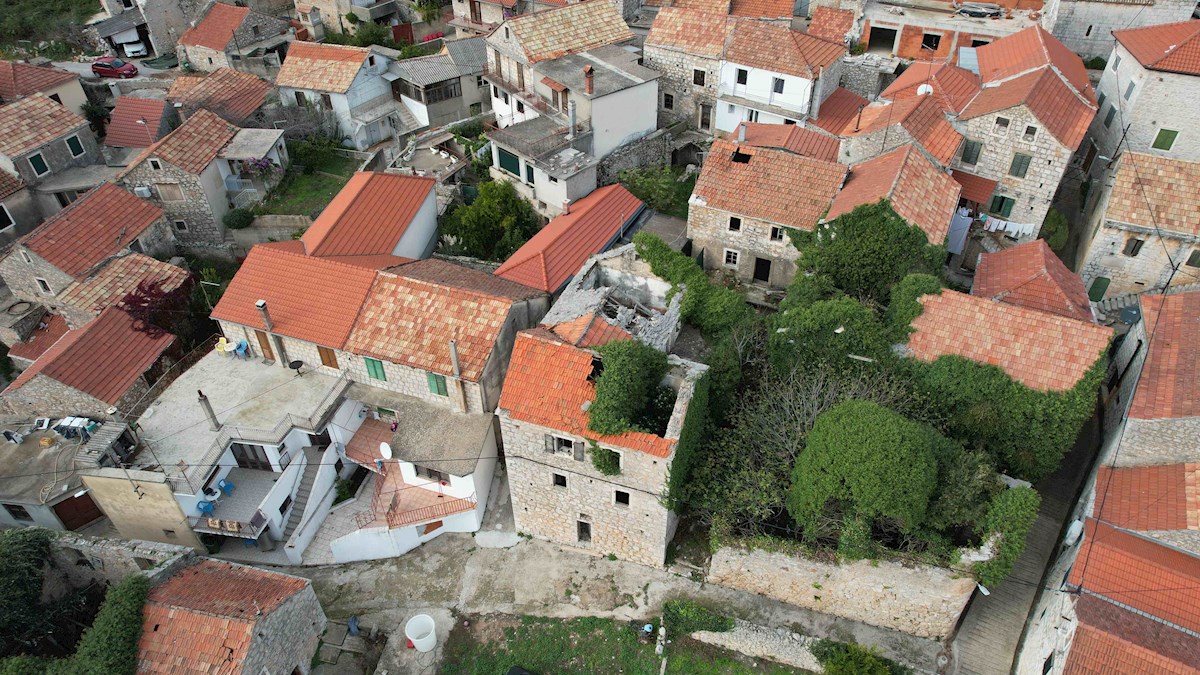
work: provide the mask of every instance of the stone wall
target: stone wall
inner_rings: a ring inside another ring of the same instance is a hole
[[[75,415],[99,419],[110,419],[107,410],[113,405],[39,373],[18,389],[7,391],[1,396],[5,405],[13,414],[28,417],[51,417],[56,418]],[[148,389],[144,379],[140,377],[117,403],[117,407],[134,402],[142,396]]]
[[[16,240],[35,229],[42,221],[39,209],[33,198],[31,191],[27,189],[21,189],[1,199],[0,203],[15,224],[0,232],[0,247],[8,248]]]
[[[759,594],[782,602],[922,637],[942,638],[952,633],[976,586],[974,578],[958,576],[946,569],[923,565],[903,565],[895,562],[863,560],[840,564],[828,563],[777,552],[726,547],[713,554],[707,581]]]
[[[42,600],[56,600],[71,591],[94,583],[115,584],[130,576],[139,574],[148,577],[152,584],[166,579],[182,568],[196,561],[195,551],[188,547],[147,541],[97,538],[66,532],[51,538],[50,565],[54,572],[46,574]]]
[[[771,261],[768,285],[781,289],[789,284],[796,272],[796,261],[800,255],[793,245],[785,230],[781,240],[771,240],[771,229],[782,227],[763,220],[742,216],[740,230],[736,232],[729,230],[730,218],[737,215],[730,212],[694,204],[689,207],[687,234],[696,248],[702,250],[705,270],[723,269],[730,270],[739,279],[746,282],[752,282],[757,258],[763,258]],[[737,265],[726,265],[725,258],[725,249],[737,251],[738,256]]]
[[[56,267],[23,245],[16,245],[0,262],[0,276],[15,298],[52,306],[56,304],[54,296],[45,294],[38,285],[37,279],[44,279],[50,287],[52,294],[62,293],[74,282],[73,278],[62,272]]]
[[[1153,4],[1133,3],[1126,4],[1100,1],[1090,2],[1075,0],[1063,0],[1059,3],[1057,19],[1051,32],[1069,49],[1085,58],[1096,56],[1108,58],[1114,43],[1111,31],[1190,20],[1196,4],[1188,0],[1156,0]]]
[[[680,51],[647,44],[644,48],[644,65],[661,73],[659,80],[659,127],[665,127],[684,120],[698,129],[699,105],[704,104],[715,107],[720,74],[719,59],[697,56]],[[705,71],[705,85],[694,85],[694,70]],[[672,109],[668,110],[663,107],[663,94],[670,94],[674,99]]]
[[[182,45],[181,50],[184,61],[196,70],[203,72],[211,72],[224,67],[231,67],[229,56],[225,51],[199,45]]]
[[[1200,250],[1200,237],[1164,231],[1161,238],[1151,229],[1132,227],[1106,220],[1091,241],[1080,272],[1086,287],[1090,287],[1097,277],[1104,277],[1112,280],[1103,297],[1112,297],[1161,290],[1171,276],[1172,260],[1179,262],[1183,272],[1192,271],[1185,265],[1194,250]],[[1136,256],[1125,255],[1126,245],[1134,238],[1144,241]]]
[[[839,160],[845,163],[856,164],[878,156],[906,144],[917,142],[901,124],[895,124],[888,127],[864,134],[844,138],[841,143]]]
[[[671,135],[668,129],[658,129],[657,131],[619,147],[600,161],[598,167],[598,186],[606,186],[618,182],[620,172],[629,169],[670,164],[671,156]]]
[[[840,80],[840,85],[850,91],[869,100],[876,100],[881,92],[896,79],[896,75],[882,71],[874,65],[868,65],[861,56],[856,59],[848,60],[843,67]]]
[[[138,186],[150,187],[153,194],[149,201],[163,209],[166,220],[172,223],[176,239],[184,246],[205,243],[223,242],[224,238],[224,225],[218,223],[199,176],[188,172],[160,158],[155,157],[162,169],[155,170],[151,166],[148,158],[128,169],[120,180],[121,185],[131,192]],[[157,184],[177,184],[185,197],[182,201],[165,201],[160,196]],[[175,226],[176,221],[184,221],[186,230]]]
[[[286,241],[292,239],[294,233],[305,230],[314,222],[312,218],[302,215],[262,215],[255,218],[250,227],[238,230],[229,230],[240,255],[245,256],[254,245],[274,241]]]
[[[259,619],[255,626],[255,638],[252,642],[242,665],[242,673],[310,673],[311,659],[316,650],[320,635],[325,631],[327,620],[310,582],[302,591],[291,596],[273,611]]]
[[[1130,419],[1126,421],[1119,453],[1116,457],[1115,465],[1123,467],[1200,462],[1200,446],[1194,440],[1200,436],[1200,417],[1164,419]]]
[[[32,151],[11,158],[19,176],[28,186],[35,187],[43,181],[69,168],[94,164],[102,164],[104,161],[95,137],[86,122],[81,122],[80,126],[68,133]],[[35,174],[28,160],[32,154],[41,154],[51,172],[40,177]],[[78,157],[73,157],[65,140],[73,135],[78,136],[85,152]]]

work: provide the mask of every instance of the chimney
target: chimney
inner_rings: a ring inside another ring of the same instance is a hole
[[[569,126],[567,134],[567,140],[574,140],[576,123],[576,104],[574,100],[568,101],[568,112]]]
[[[743,122],[738,126],[737,143],[744,143],[746,139],[746,128],[747,122]]]
[[[590,65],[586,65],[583,70],[584,71],[585,89],[585,94],[592,95],[594,92],[594,68]]]
[[[259,299],[255,304],[259,311],[262,317],[265,329],[268,332],[272,332],[273,326],[267,307],[267,304],[265,300]]]
[[[860,130],[861,114],[865,106],[861,105],[858,108],[855,125],[854,131],[857,132]]]
[[[449,347],[453,371],[455,378],[461,378],[461,372],[458,353],[456,343],[453,339],[449,341]]]
[[[198,390],[198,399],[201,406],[204,411],[209,423],[210,430],[215,431],[220,430],[220,425],[213,409],[208,399],[201,390]]]
[[[563,201],[562,208],[562,215],[566,215],[570,214],[572,201],[568,199]]]
[[[810,117],[814,119],[819,118],[820,108],[823,102],[822,95],[823,66],[818,70],[818,75],[813,84],[809,113]]]
[[[449,347],[454,377],[450,382],[453,388],[453,400],[458,411],[463,412],[467,412],[467,404],[465,384],[461,378],[461,371],[457,347],[455,340],[449,340]]]

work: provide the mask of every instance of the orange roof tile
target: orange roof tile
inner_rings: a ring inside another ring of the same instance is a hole
[[[21,190],[25,189],[25,185],[19,177],[0,168],[0,201]]]
[[[933,89],[931,96],[946,110],[959,113],[980,90],[979,77],[968,70],[946,63],[924,62],[914,62],[894,81],[881,93],[881,98],[896,100],[901,100],[918,96],[918,89],[927,83]]]
[[[255,245],[214,309],[212,317],[261,330],[265,328],[255,304],[259,299],[266,300],[275,333],[340,350],[344,345],[375,279],[374,269],[304,255],[298,241]]]
[[[635,432],[606,436],[595,433],[588,428],[588,414],[582,407],[595,399],[595,385],[587,380],[592,370],[593,353],[564,342],[549,330],[539,328],[520,332],[517,336],[498,407],[507,410],[512,419],[527,422],[581,436],[608,444],[640,451],[661,458],[671,457],[676,442],[649,433]]]
[[[600,346],[619,340],[633,339],[631,335],[625,330],[609,322],[607,318],[599,313],[592,312],[583,314],[575,319],[548,326],[549,330],[568,343],[576,346],[588,348]]]
[[[825,212],[842,184],[847,168],[839,164],[809,158],[786,151],[736,144],[726,139],[714,141],[693,192],[692,199],[694,203],[805,230],[812,230]]]
[[[836,9],[828,6],[816,6],[812,12],[812,17],[807,32],[814,36],[835,42],[844,44],[848,39],[847,35],[853,29],[855,22],[855,14],[853,10]]]
[[[132,253],[110,260],[106,265],[86,279],[71,286],[58,296],[62,302],[89,312],[98,312],[121,301],[130,293],[136,290],[143,282],[154,285],[166,293],[179,288],[190,276],[188,271],[139,253]]]
[[[169,103],[162,100],[123,96],[118,98],[106,129],[105,145],[113,147],[132,148],[146,148],[159,139],[159,133],[163,128],[163,118],[167,113]]]
[[[1200,675],[1200,638],[1102,599],[1084,594],[1074,605],[1078,624],[1064,667],[1064,675],[1109,675],[1115,673],[1169,675]]]
[[[198,110],[180,126],[140,154],[121,175],[123,175],[146,159],[154,157],[170,163],[192,174],[197,174],[204,170],[217,155],[233,138],[239,129],[207,110]]]
[[[370,53],[370,49],[366,48],[307,42],[292,42],[288,54],[275,80],[277,87],[345,93],[350,87]]]
[[[0,61],[0,101],[8,102],[38,92],[43,92],[80,76],[59,68],[33,65],[12,61]]]
[[[1079,57],[1039,25],[1035,25],[977,48],[977,54],[980,77],[984,83],[991,83],[1021,75],[1037,69],[1054,68],[1073,89],[1089,101],[1094,102],[1094,94],[1086,68]]]
[[[998,181],[987,179],[959,169],[952,169],[951,175],[962,187],[961,198],[980,204],[988,204],[998,184]]]
[[[831,220],[851,211],[859,205],[875,203],[881,199],[888,199],[897,214],[923,231],[931,244],[940,245],[946,241],[951,220],[958,203],[960,187],[949,175],[942,171],[911,143],[891,152],[852,167],[844,185],[831,205],[825,220]]]
[[[856,108],[846,119],[842,128],[830,131],[838,136],[849,137],[873,133],[892,126],[900,126],[931,155],[943,165],[948,164],[958,150],[963,138],[949,123],[937,102],[928,96],[901,99],[897,102],[866,106],[859,115]]]
[[[779,18],[784,17],[791,20],[794,9],[794,3],[790,0],[731,0],[729,14],[733,16],[757,18]]]
[[[433,192],[436,181],[432,178],[372,172],[359,172],[354,175],[300,238],[308,255],[323,257],[327,256],[392,255],[413,219]]]
[[[915,358],[931,362],[942,356],[954,355],[999,367],[1016,381],[1032,389],[1042,391],[1064,391],[1074,386],[1107,349],[1112,330],[1094,324],[980,298],[945,289],[940,295],[925,295],[920,300],[924,312],[911,322],[914,329],[907,346]]]
[[[462,379],[478,382],[506,323],[514,301],[539,296],[539,292],[467,267],[430,258],[406,265],[393,272],[379,272],[346,343],[346,351],[445,375],[454,375],[449,346],[451,339],[456,342]]]
[[[729,11],[731,0],[675,0],[670,4],[674,7],[688,11],[695,11],[727,15]]]
[[[195,81],[177,90],[175,84],[168,92],[167,99],[188,108],[207,110],[234,124],[239,124],[263,106],[273,88],[270,83],[252,74],[221,67],[203,78],[188,78]]]
[[[13,158],[29,153],[55,140],[80,130],[88,125],[85,119],[38,92],[0,107],[0,154]]]
[[[741,143],[758,147],[782,149],[808,157],[830,162],[837,162],[840,145],[840,141],[835,137],[795,125],[742,122],[730,136],[736,140],[744,128],[745,138]]]
[[[988,83],[960,114],[963,120],[993,113],[1023,104],[1065,146],[1073,150],[1078,148],[1096,112],[1094,101],[1088,102],[1076,95],[1065,81],[1051,69],[1038,70],[993,85]]]
[[[166,98],[173,101],[184,94],[199,83],[206,79],[204,75],[178,75],[172,82],[167,91]]]
[[[1189,20],[1187,21],[1114,31],[1112,36],[1119,42],[1145,67],[1155,70],[1195,75],[1200,75],[1200,22]]]
[[[223,51],[233,39],[233,35],[251,11],[249,8],[220,3],[215,3],[201,20],[179,37],[178,44],[186,46],[200,46],[219,51]]]
[[[1123,467],[1099,466],[1095,481],[1099,493],[1093,507],[1093,517],[1120,528],[1143,531],[1200,529],[1200,463]]]
[[[1088,295],[1081,278],[1070,270],[1050,249],[1044,240],[1039,239],[998,252],[983,254],[978,266],[971,291],[972,295],[1085,321],[1094,321]]]
[[[505,23],[519,42],[529,62],[534,63],[629,40],[634,37],[632,32],[612,3],[599,0],[590,0],[565,6],[510,18]]]
[[[607,249],[621,233],[625,225],[644,208],[643,203],[622,186],[618,184],[597,189],[587,196],[571,205],[569,213],[554,218],[493,272],[496,276],[550,293],[559,291],[590,257]]]
[[[61,315],[53,314],[44,318],[41,325],[46,327],[36,328],[28,339],[11,346],[9,350],[10,357],[33,361],[39,358],[43,354],[68,332],[69,328],[65,320]]]
[[[1179,418],[1200,416],[1200,291],[1168,295],[1143,295],[1139,297],[1143,322],[1150,337],[1147,353],[1128,414],[1129,418],[1142,419]]]
[[[846,54],[846,48],[839,42],[831,42],[790,28],[761,21],[739,21],[734,26],[731,39],[725,51],[725,59],[734,63],[792,75],[813,80],[824,68],[828,68]]]
[[[12,393],[40,374],[109,404],[116,404],[176,339],[169,333],[152,334],[138,328],[138,323],[123,310],[111,307],[79,329],[68,332],[48,349],[10,384],[4,393]],[[97,367],[97,358],[103,359],[103,367]]]
[[[85,194],[66,208],[60,211],[21,240],[25,246],[66,274],[78,280],[82,278],[99,263],[122,250],[162,217],[162,209],[111,183],[103,183]]]
[[[844,88],[839,86],[820,105],[817,117],[811,120],[818,127],[830,133],[837,135],[857,118],[860,108],[864,108],[870,104],[868,100]]]
[[[1200,183],[1200,162],[1192,162],[1127,151],[1118,160],[1118,168],[1111,190],[1105,218],[1109,220],[1149,228],[1156,228],[1193,236],[1200,236],[1200,199],[1192,187]]]
[[[726,41],[736,21],[722,14],[683,9],[676,7],[669,7],[659,10],[645,40],[646,45],[677,50],[699,57],[718,58],[723,54]]]

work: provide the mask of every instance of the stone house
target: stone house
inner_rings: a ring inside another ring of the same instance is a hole
[[[553,217],[562,212],[564,203],[586,196],[597,187],[597,163],[617,149],[636,142],[657,130],[658,73],[639,64],[638,55],[625,48],[635,37],[610,2],[586,2],[510,19],[487,38],[489,54],[484,79],[491,84],[491,107],[496,117],[486,133],[493,142],[492,177],[510,182],[544,216]]]
[[[839,137],[841,145],[840,161],[857,164],[910,144],[917,144],[943,168],[951,163],[963,140],[963,135],[954,129],[936,100],[931,97],[910,97],[887,103],[870,104],[864,99],[840,87],[828,99],[818,118],[812,120],[813,125]]]
[[[389,67],[390,73],[399,77],[391,82],[393,92],[419,122],[422,127],[442,127],[454,122],[479,115],[490,109],[491,97],[489,88],[483,77],[486,58],[485,38],[475,37],[448,42],[441,53],[393,62]]]
[[[1103,187],[1082,243],[1083,253],[1080,273],[1094,301],[1126,295],[1162,291],[1170,284],[1188,284],[1200,281],[1200,233],[1196,217],[1200,203],[1191,187],[1200,179],[1200,163],[1138,152],[1128,149],[1116,160],[1111,185]]]
[[[285,20],[253,11],[248,7],[214,2],[205,15],[178,39],[180,61],[201,72],[211,72],[220,68],[247,69],[256,70],[265,75],[274,73],[287,52],[287,46],[291,38],[288,33],[289,23]],[[262,67],[249,64],[266,64],[265,73]]]
[[[55,67],[37,66],[15,61],[0,61],[0,104],[11,102],[36,93],[40,93],[79,115],[83,115],[83,104],[87,101],[78,75]]]
[[[30,231],[41,221],[39,211],[31,193],[20,179],[7,171],[0,169],[0,242],[5,246]]]
[[[692,403],[707,367],[672,353],[680,328],[679,297],[666,301],[669,284],[654,276],[629,245],[593,257],[585,264],[538,327],[519,333],[497,413],[500,419],[516,529],[536,537],[651,566],[662,566],[677,524],[677,515],[662,503],[672,465],[682,444],[695,441],[687,430],[706,412]],[[632,431],[614,435],[600,435],[589,429],[589,407],[595,397],[595,373],[601,358],[594,348],[616,340],[636,339],[668,353],[669,371],[661,384],[675,392],[675,403],[664,428],[648,432]],[[592,455],[599,452],[616,453],[618,469],[615,475],[602,474],[593,464]],[[625,308],[611,319],[610,304]]]
[[[527,4],[519,0],[453,0],[453,17],[448,25],[455,27],[458,38],[482,37],[488,34],[507,19],[523,13],[522,5]]]
[[[123,170],[118,178],[121,185],[162,209],[180,245],[186,247],[211,248],[223,245],[227,233],[222,218],[232,208],[244,208],[258,201],[281,180],[289,161],[281,130],[261,129],[240,129],[208,111],[200,110],[179,127],[144,151]],[[257,168],[265,160],[267,168]]]
[[[1042,238],[998,252],[982,254],[971,288],[971,295],[1084,321],[1096,322],[1082,278],[1074,273],[1056,256]]]
[[[88,32],[95,35],[95,42],[112,53],[122,57],[139,55],[144,50],[146,56],[162,55],[176,50],[177,41],[189,28],[189,22],[204,9],[205,3],[198,0],[180,0],[176,2],[162,3],[149,0],[100,0],[102,13],[96,17],[103,17],[87,26]]]
[[[177,672],[188,668],[249,675],[264,673],[293,673],[308,675],[327,620],[310,582],[303,578],[223,561],[204,559],[182,569],[150,590],[143,612],[143,626],[138,644],[138,672],[151,673]]]
[[[117,99],[106,126],[104,145],[112,159],[128,158],[139,150],[150,146],[174,129],[179,123],[179,118],[175,109],[167,100],[122,96]]]
[[[1101,0],[1059,0],[1053,4],[1057,10],[1052,25],[1043,23],[1069,49],[1086,59],[1094,57],[1108,57],[1114,45],[1115,33],[1187,21],[1192,18],[1195,7],[1189,0],[1162,0],[1150,5],[1134,3],[1114,3]]]

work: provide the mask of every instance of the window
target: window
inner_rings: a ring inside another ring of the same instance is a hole
[[[174,220],[173,225],[174,229],[179,232],[188,232],[188,227],[187,222],[183,220]]]
[[[1144,240],[1135,237],[1128,240],[1122,252],[1124,256],[1132,257],[1136,257],[1140,252],[1144,244]]]
[[[369,378],[381,381],[387,381],[386,375],[381,361],[380,360],[368,357],[364,357],[364,362]]]
[[[1036,139],[1037,128],[1033,126],[1027,126],[1025,129],[1024,140],[1030,142]]]
[[[574,440],[570,438],[561,437],[549,434],[546,434],[544,438],[546,452],[549,453],[573,457],[577,460],[582,461],[584,454],[583,442]]]
[[[1160,150],[1169,151],[1172,147],[1178,135],[1178,131],[1166,129],[1160,129],[1157,134],[1151,148]]]
[[[162,530],[164,537],[171,539],[177,538],[176,531],[172,529],[164,529]]]
[[[518,100],[516,103],[516,113],[525,113],[525,107],[523,101]]]
[[[784,80],[781,78],[773,78],[773,92],[779,94],[784,93]]]
[[[556,473],[552,473],[552,485],[556,487],[567,488],[567,477],[563,474]]]
[[[755,110],[751,109],[747,109],[746,121],[753,123],[757,123],[759,120],[760,111]]]
[[[32,264],[32,259],[26,250],[21,249],[21,253],[22,257],[27,264]]]
[[[736,74],[736,84],[743,85],[747,84],[748,78],[748,70],[738,68]]]
[[[29,157],[28,161],[36,176],[42,176],[48,174],[50,171],[49,167],[41,153],[35,153]]]
[[[520,176],[520,162],[518,157],[514,154],[502,148],[497,148],[499,167],[505,171],[515,176]]]
[[[3,231],[11,227],[15,224],[15,221],[4,204],[0,204],[0,231]]]
[[[1024,178],[1026,176],[1032,157],[1019,153],[1015,153],[1009,169],[1009,175],[1020,178]]]
[[[10,516],[15,520],[25,522],[32,522],[33,520],[30,514],[24,506],[13,504],[4,504],[3,506]]]
[[[739,255],[738,251],[726,249],[724,252],[724,263],[726,267],[736,268],[738,265]]]
[[[1099,92],[1097,100],[1098,104],[1097,106],[1097,110],[1102,110],[1104,106],[1106,99],[1106,94],[1103,92]]]
[[[295,91],[294,94],[295,100],[298,106],[305,106],[307,103],[304,93],[300,91]]]
[[[972,38],[971,43],[971,48],[977,48],[991,43],[991,39]]]
[[[1000,134],[1006,134],[1010,124],[1010,120],[1002,117],[997,117],[995,121],[994,132]]]
[[[61,98],[59,94],[55,93],[55,94],[48,95],[50,99],[61,105],[63,104]]]
[[[1185,264],[1190,267],[1200,267],[1200,250],[1194,249],[1189,256]]]
[[[693,84],[699,86],[704,86],[706,83],[706,72],[702,70],[698,69],[693,69]]]
[[[328,109],[332,109],[332,104],[330,94],[320,94],[320,99],[322,107]]]
[[[1127,102],[1131,97],[1135,89],[1135,82],[1129,82],[1125,91],[1123,97]]]
[[[784,241],[784,230],[780,227],[772,226],[770,232],[770,241]]]
[[[968,139],[964,141],[961,157],[962,163],[972,165],[977,164],[982,150],[982,143]]]
[[[447,382],[444,375],[433,373],[426,373],[427,377],[427,383],[430,393],[441,396],[448,396]]]
[[[65,191],[53,193],[60,206],[64,208],[68,206],[79,197],[79,193],[73,190],[67,190]]]
[[[673,95],[664,92],[662,106],[664,110],[674,110],[674,100]]]
[[[322,365],[328,367],[336,369],[339,368],[336,353],[332,349],[318,345],[318,352]]]
[[[730,217],[729,220],[728,227],[729,231],[738,232],[741,228],[741,219],[738,217]]]
[[[1107,128],[1111,127],[1111,125],[1116,113],[1115,107],[1110,104],[1109,109],[1104,119],[1104,126]]]
[[[549,182],[552,183],[558,183],[559,181],[556,177],[549,175],[547,177]]]
[[[430,468],[419,465],[414,465],[415,474],[419,477],[421,477],[441,483],[448,482],[449,478],[447,474]]]
[[[40,291],[45,294],[52,295],[54,294],[47,280],[40,278],[36,278],[36,282],[38,286]]]
[[[1090,37],[1090,35],[1094,27],[1093,25],[1088,25],[1088,26],[1085,32],[1085,37]]]
[[[292,498],[289,494],[282,502],[279,507],[279,511],[280,515],[284,515],[292,503]]]
[[[532,165],[526,163],[525,168],[525,182],[532,185],[534,182],[534,171]]]
[[[1118,68],[1121,62],[1121,57],[1120,55],[1116,55],[1113,61],[1113,66],[1114,72]]]
[[[431,104],[452,99],[462,97],[460,79],[454,78],[423,87],[424,102]]]
[[[1003,218],[1007,218],[1011,216],[1012,211],[1015,205],[1015,200],[1004,196],[996,195],[993,198],[988,211]]]
[[[163,201],[177,202],[184,201],[184,196],[180,185],[176,183],[162,183],[156,185],[158,196]]]
[[[144,253],[144,247],[139,239],[135,239],[130,242],[129,247],[130,250],[136,253]]]
[[[939,34],[925,33],[922,39],[921,48],[935,51],[939,48],[942,35]]]
[[[151,169],[157,171],[161,170],[162,168],[161,162],[157,159],[150,159],[149,164]]]
[[[506,39],[510,38],[510,29],[507,27],[505,27],[505,37]]]
[[[624,491],[620,490],[616,490],[614,497],[615,503],[618,505],[628,506],[630,503],[630,496],[629,492]]]
[[[591,543],[591,523],[581,520],[577,522],[577,535],[579,543]]]

